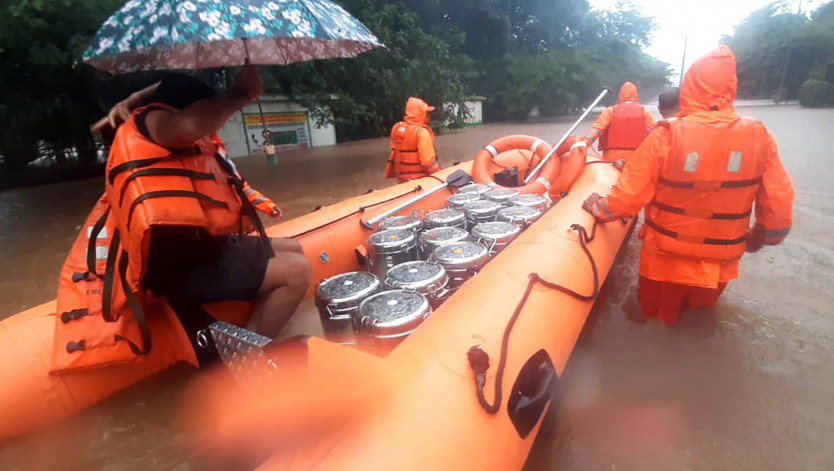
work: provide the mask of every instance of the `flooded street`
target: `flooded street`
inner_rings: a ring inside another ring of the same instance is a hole
[[[797,190],[793,230],[785,243],[742,258],[740,279],[731,282],[716,309],[684,312],[678,324],[669,328],[656,321],[641,323],[629,320],[639,313],[636,295],[639,240],[632,236],[611,272],[564,375],[555,414],[546,422],[527,468],[531,470],[570,470],[831,469],[834,465],[834,415],[829,408],[834,392],[834,308],[834,199],[834,110],[808,110],[793,106],[741,107],[739,111],[759,118],[771,129],[779,145],[781,156]],[[0,469],[95,469],[118,470],[173,469],[180,470],[213,469],[218,465],[196,461],[191,454],[200,447],[177,432],[176,405],[185,383],[195,372],[187,367],[177,367],[142,383],[69,420],[55,429],[0,445]],[[101,178],[0,192],[0,319],[55,297],[59,268],[87,213],[104,188]],[[388,146],[387,138],[282,154],[279,167],[269,168],[262,157],[238,160],[238,166],[254,187],[275,198],[288,219],[368,190],[389,185],[382,177]],[[571,125],[567,122],[485,125],[439,136],[436,145],[442,166],[472,158],[483,145],[498,137],[516,133],[532,134],[552,143]]]

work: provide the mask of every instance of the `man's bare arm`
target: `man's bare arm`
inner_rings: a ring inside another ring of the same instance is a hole
[[[202,137],[215,133],[220,129],[233,113],[247,104],[261,94],[262,84],[257,67],[248,65],[243,67],[235,80],[235,84],[227,91],[214,97],[198,101],[184,109],[174,112],[160,111],[152,111],[146,115],[145,122],[151,139],[161,146],[174,149],[189,147]]]

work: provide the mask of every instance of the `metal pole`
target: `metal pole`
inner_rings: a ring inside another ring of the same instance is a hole
[[[689,27],[689,23],[687,23],[687,27],[684,44],[682,58],[681,66],[679,76],[679,84],[678,88],[681,88],[682,82],[684,75],[685,62],[687,49],[688,37]]]
[[[410,199],[391,209],[367,221],[360,220],[360,222],[365,228],[372,229],[373,225],[391,215],[396,213],[420,200],[424,199],[430,195],[446,188],[450,185],[447,182],[432,189],[414,198]]]
[[[610,91],[606,87],[579,118],[561,138],[555,143],[550,151],[525,179],[524,184],[529,183],[547,162],[557,150],[562,143],[567,139],[592,110],[605,96]]]

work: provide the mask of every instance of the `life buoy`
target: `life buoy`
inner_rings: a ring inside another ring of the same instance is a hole
[[[560,146],[556,153],[561,161],[561,166],[560,173],[552,184],[549,192],[552,200],[557,201],[571,188],[582,172],[585,166],[587,154],[587,146],[586,141],[575,136],[571,136],[564,141]]]
[[[475,182],[492,186],[496,188],[506,188],[494,182],[494,174],[504,168],[494,162],[495,157],[504,152],[515,150],[527,150],[533,154],[527,171],[531,171],[551,150],[551,145],[535,137],[526,135],[510,135],[498,139],[492,142],[479,151],[474,160],[472,171],[472,176]],[[561,162],[558,155],[568,150],[569,146],[560,146],[559,150],[547,162],[534,180],[525,185],[511,188],[521,193],[530,193],[543,194],[548,192],[560,173],[561,167]]]

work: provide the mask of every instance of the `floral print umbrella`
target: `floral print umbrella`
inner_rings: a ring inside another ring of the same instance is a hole
[[[248,58],[252,64],[282,65],[300,61],[354,56],[383,44],[368,29],[337,4],[329,0],[130,0],[104,23],[82,56],[82,61],[112,73],[124,73],[143,70],[174,69],[197,69],[243,65]]]

